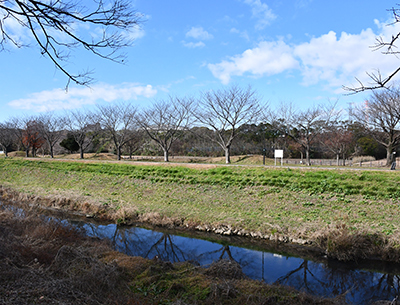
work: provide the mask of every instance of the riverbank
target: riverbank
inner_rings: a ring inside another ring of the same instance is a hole
[[[305,245],[315,247],[323,255],[340,260],[375,259],[398,262],[400,258],[400,215],[399,211],[400,175],[392,171],[343,171],[312,169],[267,169],[263,167],[233,167],[222,166],[214,168],[197,166],[196,168],[168,165],[149,165],[110,163],[95,161],[74,162],[50,160],[46,161],[11,159],[0,159],[2,194],[3,198],[83,212],[89,216],[111,220],[121,224],[133,222],[146,222],[154,225],[212,232],[225,235],[237,235],[270,240],[281,243]]]
[[[248,279],[235,261],[220,260],[205,268],[187,262],[174,264],[156,259],[146,259],[139,257],[129,257],[121,253],[113,251],[107,243],[96,238],[85,237],[80,231],[57,221],[46,221],[38,216],[38,211],[25,204],[23,216],[11,210],[5,209],[0,210],[0,303],[5,304],[179,304],[274,304],[282,305],[299,304],[340,305],[345,303],[344,296],[333,299],[322,299],[307,295],[287,287],[276,285],[267,285],[261,282]]]

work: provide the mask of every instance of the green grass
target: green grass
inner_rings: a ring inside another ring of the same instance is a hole
[[[371,233],[382,233],[388,235],[398,234],[400,223],[400,174],[394,171],[371,171],[300,169],[273,169],[261,167],[245,167],[223,166],[210,169],[196,169],[180,166],[166,166],[160,165],[144,166],[123,163],[38,161],[10,159],[0,159],[0,184],[24,193],[50,197],[58,196],[71,197],[94,204],[107,206],[116,211],[124,212],[124,217],[129,217],[130,213],[141,215],[148,213],[157,213],[162,216],[183,219],[192,223],[217,225],[224,224],[254,232],[259,231],[264,234],[279,233],[307,238],[314,232],[334,224],[344,224],[352,230],[366,230]]]
[[[113,177],[122,177],[149,181],[155,183],[169,183],[199,185],[217,185],[228,187],[269,186],[296,192],[300,191],[312,194],[357,195],[363,195],[368,199],[387,199],[400,197],[400,176],[396,172],[380,171],[355,171],[284,169],[247,168],[239,167],[221,167],[205,170],[201,170],[184,167],[154,166],[135,166],[124,164],[64,162],[35,161],[0,159],[0,170],[6,171],[11,165],[15,168],[38,169],[64,174],[73,173],[97,174]]]

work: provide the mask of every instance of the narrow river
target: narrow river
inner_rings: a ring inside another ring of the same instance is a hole
[[[374,262],[352,263],[343,263],[336,261],[326,260],[322,263],[301,258],[288,256],[254,249],[254,244],[249,244],[253,249],[247,248],[242,243],[239,247],[229,243],[231,239],[227,238],[217,242],[213,242],[196,238],[186,237],[164,232],[134,227],[123,227],[113,224],[103,225],[84,221],[70,220],[69,223],[85,230],[86,234],[110,240],[116,250],[120,251],[132,256],[141,256],[147,258],[153,258],[157,255],[159,259],[172,262],[191,261],[202,266],[206,266],[222,258],[234,260],[240,264],[245,274],[253,279],[264,281],[271,284],[275,283],[290,286],[310,294],[327,297],[332,297],[346,293],[346,300],[354,304],[366,304],[379,300],[392,300],[399,294],[400,284],[400,266],[396,264],[386,264]]]
[[[132,226],[118,226],[114,224],[97,223],[84,218],[73,218],[63,219],[52,214],[44,219],[54,219],[81,229],[89,236],[96,237],[109,240],[115,249],[128,255],[153,259],[156,255],[160,260],[175,262],[189,261],[200,266],[206,266],[220,259],[234,260],[240,264],[244,273],[250,278],[263,281],[270,284],[282,284],[310,294],[325,297],[333,297],[344,294],[348,302],[354,304],[367,304],[380,300],[391,300],[400,295],[400,264],[376,262],[345,263],[334,260],[322,259],[316,261],[269,252],[266,248],[267,241],[259,242],[254,242],[248,238],[220,236],[194,233],[188,237],[187,231],[183,237],[180,232],[168,230],[153,230]],[[23,210],[7,205],[3,205],[0,201],[0,208],[12,209],[18,216],[24,217]]]

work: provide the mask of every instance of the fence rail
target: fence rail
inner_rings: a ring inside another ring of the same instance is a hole
[[[339,160],[339,165],[337,160],[335,159],[312,159],[310,160],[311,166],[337,166],[360,167],[385,167],[386,165],[386,161],[379,160],[377,161],[361,161],[355,162],[352,160],[342,160],[344,159]],[[282,164],[290,164],[294,165],[305,164],[306,160],[296,159],[284,159]]]

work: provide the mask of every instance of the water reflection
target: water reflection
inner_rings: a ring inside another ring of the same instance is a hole
[[[79,221],[71,221],[72,224],[85,230],[88,235],[109,239],[117,250],[133,256],[141,256],[147,258],[152,258],[156,256],[160,259],[173,262],[191,261],[202,266],[208,265],[215,261],[222,259],[234,260],[241,265],[244,273],[251,278],[277,284],[287,285],[314,295],[329,297],[345,294],[347,301],[356,304],[366,304],[379,300],[392,300],[399,294],[400,278],[399,274],[374,272],[363,269],[358,265],[331,261],[326,264],[314,262],[299,258],[282,256],[277,254],[220,244],[203,240],[185,237],[134,227],[119,227],[113,224],[101,225]]]

